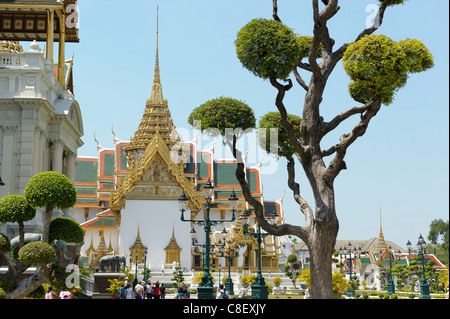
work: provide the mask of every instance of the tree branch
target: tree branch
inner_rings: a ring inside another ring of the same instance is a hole
[[[355,41],[349,43],[345,43],[338,49],[333,53],[333,63],[335,66],[337,62],[341,59],[342,59],[344,53],[349,45],[359,40],[364,36],[366,35],[370,35],[380,28],[382,24],[384,16],[384,14],[388,6],[391,4],[392,0],[387,0],[381,4],[378,11],[373,24],[371,27],[367,28],[360,33],[355,40]]]
[[[282,22],[278,15],[278,7],[277,0],[273,0],[273,16],[274,20],[281,22]]]
[[[331,161],[324,175],[328,178],[331,183],[341,170],[346,169],[346,165],[344,161],[344,157],[349,146],[359,137],[364,135],[369,124],[372,118],[377,114],[381,107],[381,98],[377,97],[373,97],[367,104],[367,110],[361,117],[361,121],[354,126],[353,130],[349,133],[343,134],[340,139],[340,142],[334,146],[336,154],[335,158]]]
[[[294,67],[293,72],[297,82],[306,92],[307,90],[308,92],[309,88],[301,77],[299,73],[298,72],[297,67]]]
[[[236,155],[235,159],[237,160],[236,177],[241,185],[242,193],[246,201],[255,209],[255,213],[258,224],[266,231],[271,234],[277,236],[290,235],[294,235],[306,240],[308,239],[308,234],[307,230],[301,227],[292,225],[285,223],[278,226],[274,226],[268,223],[264,216],[264,209],[262,203],[261,203],[251,195],[250,189],[247,182],[245,178],[245,165],[243,160],[242,153],[235,147],[236,145],[229,139],[225,139],[225,143],[231,148],[232,153]]]
[[[344,121],[352,116],[356,114],[361,114],[367,111],[372,101],[369,102],[362,106],[357,107],[353,107],[341,113],[334,118],[329,122],[327,122],[323,123],[321,130],[321,138],[341,124]]]
[[[295,162],[293,157],[289,154],[285,154],[287,161],[288,182],[288,186],[293,192],[293,196],[295,201],[299,204],[301,212],[305,215],[305,231],[310,232],[308,233],[313,233],[314,225],[314,215],[312,209],[308,203],[300,194],[300,185],[295,182]]]
[[[287,112],[283,102],[284,97],[286,92],[292,88],[292,82],[289,78],[287,85],[283,85],[277,82],[276,78],[270,77],[270,82],[278,91],[275,103],[280,113],[280,122],[286,130],[290,141],[298,154],[303,154],[304,152],[300,142],[297,139],[294,133],[295,129],[291,122],[287,119]]]

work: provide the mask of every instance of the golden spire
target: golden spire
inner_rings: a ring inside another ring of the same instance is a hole
[[[157,13],[156,44],[156,55],[154,79],[150,98],[147,102],[145,111],[138,129],[130,140],[129,145],[124,148],[127,156],[128,165],[131,169],[144,151],[156,132],[160,132],[159,133],[165,142],[169,150],[178,142],[179,138],[173,135],[174,129],[173,121],[170,114],[167,101],[163,98],[162,87],[160,78],[158,42],[159,40],[159,13]]]
[[[160,83],[160,79],[159,60],[158,44],[159,40],[159,6],[157,6],[157,19],[156,38],[156,56],[155,65],[154,78],[154,82],[152,83]]]
[[[156,104],[164,104],[164,100],[163,96],[160,76],[159,61],[159,8],[157,5],[157,17],[156,38],[156,57],[155,62],[154,79],[152,87],[151,97],[150,100],[151,101]]]

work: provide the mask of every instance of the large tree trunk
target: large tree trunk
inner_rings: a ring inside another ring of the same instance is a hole
[[[43,229],[41,241],[46,242],[48,242],[49,236],[49,230],[51,219],[53,212],[53,206],[47,206],[46,209],[43,224]]]

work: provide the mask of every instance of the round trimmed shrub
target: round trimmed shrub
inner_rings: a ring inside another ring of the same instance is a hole
[[[243,66],[257,76],[266,79],[273,77],[285,80],[289,76],[298,60],[305,54],[308,39],[299,39],[293,30],[278,21],[259,18],[261,19],[254,19],[245,25],[238,33],[235,42],[237,56],[241,62]]]
[[[56,257],[56,253],[54,249],[47,243],[40,241],[38,242],[32,242],[24,246],[19,250],[18,255],[18,259],[22,262],[27,265],[33,266],[37,266],[41,264],[51,264],[55,261]]]
[[[52,220],[50,224],[49,237],[49,242],[56,240],[62,240],[68,243],[79,243],[83,242],[84,238],[84,234],[83,230],[78,222],[71,218],[63,217],[59,217]]]
[[[32,177],[26,187],[25,186],[24,194],[29,203],[37,207],[45,207],[49,206],[56,207],[60,209],[66,209],[72,207],[76,201],[76,191],[74,186],[67,176],[64,175],[57,172],[50,171],[46,172],[43,172]]]
[[[31,220],[35,217],[36,211],[34,207],[28,202],[24,196],[15,194],[16,195],[7,195],[0,199],[0,222],[4,223],[9,222],[23,222]]]
[[[10,249],[10,242],[9,238],[5,235],[1,233],[0,234],[0,252],[9,251]]]
[[[228,129],[234,130],[237,129],[247,130],[255,127],[256,119],[253,110],[245,103],[236,99],[225,97],[220,97],[208,101],[193,110],[188,118],[188,122],[190,125],[194,125],[194,121],[201,121],[201,131],[211,129],[207,132],[211,135],[217,135],[218,132],[225,138]]]
[[[259,125],[259,129],[262,129],[266,132],[262,136],[260,131],[258,134],[260,139],[258,139],[260,147],[266,150],[266,152],[270,153],[274,155],[281,156],[291,155],[295,153],[295,149],[290,141],[286,130],[280,121],[281,116],[279,112],[269,112],[260,118]],[[301,136],[300,127],[302,120],[301,118],[295,115],[288,114],[287,117],[288,121],[291,122],[295,129],[295,135],[297,140],[301,141]],[[278,139],[277,144],[277,149],[272,149],[275,148],[271,144],[272,141],[271,136],[271,129],[277,129]]]

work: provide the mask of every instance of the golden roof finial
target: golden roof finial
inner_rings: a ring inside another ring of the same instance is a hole
[[[156,38],[156,57],[155,66],[154,79],[154,83],[161,83],[160,80],[159,60],[159,46],[158,48],[159,42],[159,6],[157,6],[157,19]]]

